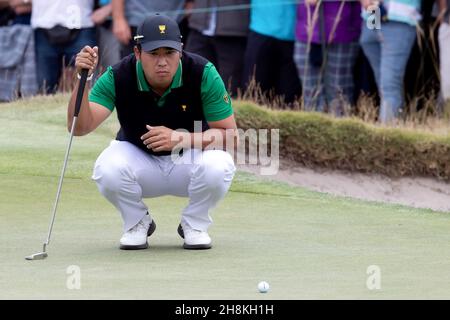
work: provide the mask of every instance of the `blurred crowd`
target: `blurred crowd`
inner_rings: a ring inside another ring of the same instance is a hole
[[[60,89],[63,75],[70,72],[76,54],[86,45],[99,47],[100,59],[99,75],[108,67],[133,52],[133,36],[146,15],[157,12],[171,16],[179,23],[184,39],[184,49],[202,55],[215,65],[233,96],[245,91],[249,86],[257,84],[267,97],[281,97],[287,107],[300,103],[306,110],[326,112],[342,115],[347,107],[353,108],[360,94],[375,94],[378,98],[379,109],[378,118],[382,123],[392,121],[401,115],[408,92],[410,76],[417,81],[420,72],[413,60],[421,60],[422,83],[409,94],[423,94],[425,89],[437,90],[441,101],[450,100],[450,0],[423,1],[419,0],[210,0],[58,0],[0,0],[0,101],[9,101],[39,93],[50,94]],[[420,40],[424,33],[424,24],[436,26],[436,31],[427,42]],[[436,70],[438,86],[430,84],[432,77],[424,77],[427,68]],[[423,64],[426,50],[438,61]],[[429,50],[428,44],[432,43],[435,37],[439,44]]]

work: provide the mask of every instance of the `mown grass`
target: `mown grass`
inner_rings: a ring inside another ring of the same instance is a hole
[[[138,252],[126,252],[117,249],[122,225],[117,212],[99,193],[90,177],[94,160],[114,136],[116,121],[113,117],[96,132],[81,138],[75,138],[47,260],[27,262],[23,257],[41,249],[46,233],[68,136],[65,124],[66,96],[38,98],[0,106],[0,239],[2,243],[0,271],[0,299],[89,299],[93,298],[108,299],[347,299],[448,298],[450,285],[448,274],[450,266],[450,214],[372,202],[366,202],[330,196],[283,184],[259,179],[250,174],[238,173],[229,194],[213,213],[215,223],[211,230],[214,246],[212,250],[200,252],[185,251],[181,247],[182,241],[176,233],[182,208],[186,205],[188,199],[169,197],[145,200],[158,226],[150,241],[150,249]],[[367,289],[367,267],[375,264],[381,269],[381,290]],[[81,290],[70,290],[66,285],[70,275],[67,268],[73,265],[81,268]],[[268,294],[260,295],[255,286],[262,280],[268,281],[272,288]]]

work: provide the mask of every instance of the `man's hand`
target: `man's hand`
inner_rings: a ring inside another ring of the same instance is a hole
[[[446,0],[439,0],[437,1],[439,10],[439,14],[437,18],[437,22],[439,23],[443,23],[444,21],[444,17],[446,14],[447,8],[448,10]],[[449,23],[449,21],[445,21],[448,23]]]
[[[9,0],[9,6],[13,9],[16,14],[26,14],[31,12],[31,3],[30,1],[26,2],[22,0]]]
[[[111,14],[112,13],[112,9],[111,4],[109,4],[99,8],[92,13],[91,18],[95,25],[99,25],[103,24],[106,20]]]
[[[186,1],[184,6],[185,14],[186,17],[190,17],[191,16],[191,12],[194,8],[195,6],[194,1]]]
[[[114,19],[113,22],[113,33],[122,44],[127,45],[129,42],[131,38],[131,31],[130,27],[125,19]]]
[[[28,5],[27,3],[26,3],[22,0],[9,0],[9,6],[14,9],[19,6]]]
[[[376,1],[372,0],[360,0],[362,8],[363,7],[366,11],[368,7],[375,4]]]
[[[152,127],[147,125],[148,132],[141,136],[141,139],[148,149],[153,149],[151,150],[156,152],[165,151],[170,151],[180,142],[184,140],[183,147],[189,147],[191,144],[191,135],[186,132],[179,132],[171,129],[164,126],[158,126]]]
[[[84,69],[88,69],[89,71],[89,75],[93,73],[98,63],[98,48],[96,45],[93,49],[89,46],[86,46],[77,54],[75,62],[75,67],[79,75],[80,73],[81,75],[81,70]]]

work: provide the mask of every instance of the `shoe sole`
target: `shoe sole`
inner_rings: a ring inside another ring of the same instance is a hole
[[[138,250],[147,249],[148,247],[148,242],[144,243],[146,244],[138,245],[120,245],[120,249],[123,250]],[[150,237],[154,232],[156,228],[156,225],[153,219],[152,222],[147,232],[147,237]]]
[[[183,248],[189,250],[204,250],[211,249],[212,245],[210,244],[205,244],[193,245],[189,245],[185,243],[184,242]]]
[[[123,250],[138,250],[147,249],[148,247],[148,243],[146,242],[145,244],[139,245],[120,245],[120,249]]]
[[[183,247],[184,249],[193,250],[202,250],[211,249],[212,245],[210,244],[209,244],[189,245],[185,243],[184,242]],[[180,236],[180,237],[184,239],[184,232],[182,228],[181,224],[179,224],[177,231]]]

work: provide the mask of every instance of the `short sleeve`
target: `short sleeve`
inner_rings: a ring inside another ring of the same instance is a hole
[[[89,94],[89,101],[92,102],[97,103],[107,108],[111,111],[113,111],[115,106],[115,92],[114,75],[112,69],[112,67],[108,67],[106,71],[96,82]]]
[[[207,121],[219,121],[225,119],[233,114],[232,104],[231,99],[218,72],[212,63],[207,63],[204,69],[201,88],[201,95],[203,106],[204,114]]]

